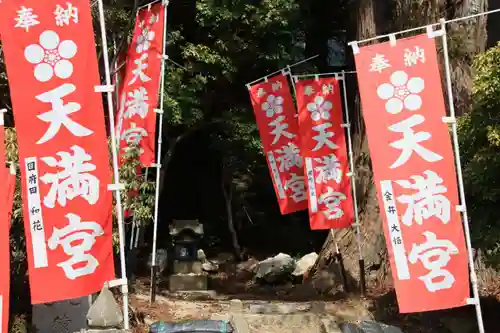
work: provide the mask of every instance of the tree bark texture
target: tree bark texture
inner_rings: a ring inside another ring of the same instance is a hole
[[[221,178],[221,186],[225,201],[226,208],[227,222],[228,227],[231,237],[233,248],[238,259],[241,260],[242,258],[242,252],[237,233],[234,223],[232,207],[232,199],[233,193],[232,186],[233,188],[232,179],[232,175],[226,162],[223,162],[223,168]]]

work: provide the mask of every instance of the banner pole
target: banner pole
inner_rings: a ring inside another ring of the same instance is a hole
[[[469,261],[470,277],[474,296],[470,303],[474,304],[476,311],[479,333],[485,333],[480,302],[480,298],[478,288],[477,276],[475,271],[471,240],[465,194],[460,156],[458,137],[452,86],[451,80],[450,65],[448,49],[446,26],[446,21],[442,18],[440,21],[442,33],[442,38],[443,52],[445,64],[445,70],[448,101],[450,112],[449,122],[443,119],[446,123],[451,123],[454,150],[455,152],[455,162],[457,170],[457,174],[460,198],[460,204],[459,208],[462,214]]]
[[[135,236],[134,237],[135,233],[134,235],[135,227],[135,222],[133,219],[131,227],[130,244],[129,245],[129,250],[132,250],[133,248],[133,247]]]
[[[156,179],[155,196],[154,219],[153,237],[151,278],[150,295],[150,303],[155,303],[156,289],[157,267],[156,262],[157,238],[158,221],[159,199],[160,194],[159,192],[160,184],[161,158],[162,146],[163,124],[164,102],[165,71],[166,63],[168,57],[166,53],[167,17],[167,8],[169,3],[168,0],[163,0],[162,4],[164,8],[163,44],[161,70],[161,74],[160,102],[159,109],[154,109],[158,114],[158,122],[159,126],[158,133],[157,163],[155,164],[156,168]]]
[[[118,166],[118,159],[114,118],[113,101],[113,93],[114,89],[111,83],[110,67],[109,60],[105,21],[103,4],[103,0],[98,0],[99,16],[104,63],[106,85],[104,91],[106,91],[110,126],[112,153],[113,164],[114,182],[108,189],[115,191],[117,225],[118,223],[120,253],[121,273],[122,278],[121,285],[121,289],[123,297],[123,307],[124,329],[129,329],[128,284],[126,272],[125,249],[125,245],[124,224],[122,206],[120,191],[124,189],[124,186],[120,182]]]
[[[346,72],[342,71],[342,85],[344,93],[343,100],[344,98],[344,111],[346,124],[342,124],[347,130],[348,151],[349,157],[351,180],[352,191],[355,216],[356,240],[358,247],[359,259],[360,281],[360,287],[361,295],[365,296],[366,292],[365,266],[363,253],[361,243],[361,226],[359,216],[359,212],[357,199],[356,180],[356,176],[354,163],[353,148],[351,130],[351,126],[349,112],[347,93],[346,78]]]
[[[296,101],[297,99],[297,94],[295,85],[294,78],[291,71],[291,67],[287,65],[286,70],[281,73],[285,74],[290,77],[290,81],[291,79],[293,94]],[[298,109],[297,112],[298,114]]]

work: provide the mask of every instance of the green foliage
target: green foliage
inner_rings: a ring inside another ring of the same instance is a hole
[[[123,209],[132,212],[134,222],[138,225],[145,226],[151,223],[153,219],[154,200],[155,192],[155,183],[149,180],[149,170],[143,171],[139,160],[140,150],[138,146],[130,145],[123,157],[125,161],[120,168],[120,182],[125,185],[125,191],[121,191]]]
[[[458,127],[461,147],[461,155],[466,193],[471,216],[472,235],[475,246],[485,249],[492,263],[500,264],[500,212],[497,207],[500,200],[500,44],[496,47],[490,49],[483,54],[478,55],[474,61],[475,78],[473,88],[473,106],[472,111],[459,119]]]
[[[192,9],[172,2],[169,7],[170,13],[180,13],[169,17],[167,52],[171,60],[167,62],[165,91],[166,95],[164,120],[167,134],[172,139],[180,136],[194,126],[216,120],[227,122],[234,122],[243,118],[244,122],[254,121],[245,84],[254,79],[257,74],[271,72],[303,57],[304,34],[300,28],[301,21],[298,2],[294,0],[270,0],[254,3],[242,0],[199,0]]]

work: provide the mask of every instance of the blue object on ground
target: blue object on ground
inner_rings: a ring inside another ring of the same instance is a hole
[[[346,324],[341,325],[341,329],[342,333],[364,333],[357,325],[349,323],[344,323]]]
[[[151,326],[150,333],[232,333],[233,330],[229,322],[220,320],[195,320],[191,321],[177,323],[166,323],[162,321],[156,322]]]
[[[362,332],[367,333],[385,333],[380,324],[374,321],[362,321],[358,326],[361,330]]]

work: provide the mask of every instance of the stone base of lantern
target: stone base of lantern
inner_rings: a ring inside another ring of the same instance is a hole
[[[173,266],[173,273],[176,274],[188,274],[192,273],[197,274],[202,274],[203,272],[202,264],[200,261],[188,262],[181,261],[175,260]]]
[[[208,288],[208,277],[204,274],[199,274],[191,273],[189,274],[174,274],[169,277],[169,288],[170,292],[187,291],[206,291]]]

